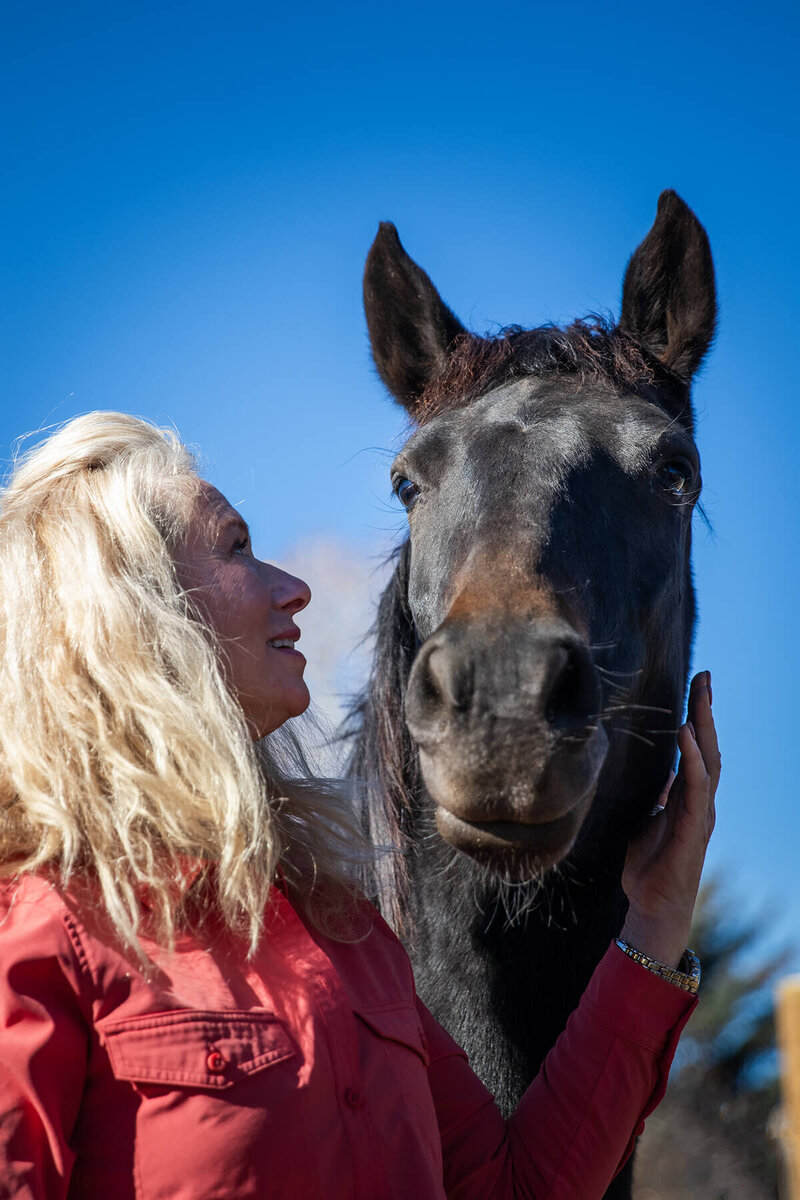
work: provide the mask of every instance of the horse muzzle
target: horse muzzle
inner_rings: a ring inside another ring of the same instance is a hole
[[[555,617],[506,624],[493,620],[445,622],[422,646],[411,671],[406,699],[407,725],[418,746],[426,789],[436,804],[436,823],[441,836],[453,846],[483,860],[507,864],[513,859],[532,872],[553,865],[569,852],[592,801],[609,744],[601,722],[602,689],[588,646],[565,620]]]

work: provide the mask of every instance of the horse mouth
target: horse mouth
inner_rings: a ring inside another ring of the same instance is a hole
[[[441,805],[436,805],[435,816],[436,826],[443,839],[455,848],[477,859],[489,862],[505,861],[509,864],[524,864],[529,871],[546,869],[558,862],[569,852],[585,814],[585,804],[579,805],[555,819],[534,823],[525,823],[506,819],[475,821],[459,817]]]

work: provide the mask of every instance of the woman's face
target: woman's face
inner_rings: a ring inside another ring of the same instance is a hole
[[[176,557],[179,577],[226,648],[226,675],[242,707],[253,737],[259,738],[279,727],[284,721],[305,711],[310,698],[303,676],[306,659],[293,645],[301,635],[292,618],[310,602],[310,590],[305,582],[254,556],[246,523],[216,488],[204,482],[186,540]]]

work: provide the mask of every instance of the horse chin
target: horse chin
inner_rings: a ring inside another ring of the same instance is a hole
[[[439,743],[433,751],[420,746],[420,763],[427,790],[435,805],[435,824],[444,841],[506,877],[519,880],[533,878],[560,862],[571,850],[594,799],[609,744],[604,731],[600,727],[577,750],[573,745],[565,752],[556,752],[537,762],[532,755],[526,764],[516,761],[510,771],[475,769],[476,749]]]

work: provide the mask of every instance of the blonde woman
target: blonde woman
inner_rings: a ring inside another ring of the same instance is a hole
[[[510,1122],[505,1123],[458,1048],[416,999],[409,963],[398,941],[352,886],[352,867],[364,853],[340,790],[310,778],[286,722],[308,706],[296,616],[310,601],[307,585],[254,556],[245,522],[217,491],[198,477],[193,459],[172,433],[123,414],[99,413],[73,420],[16,466],[0,509],[0,1195],[40,1199],[350,1198],[532,1197],[566,1200],[600,1198],[662,1091],[678,1035],[695,1002],[693,980],[678,969],[713,820],[718,761],[707,679],[698,676],[689,702],[695,726],[681,729],[682,768],[671,803],[628,857],[628,940],[655,962],[648,968],[611,946],[576,1013]]]

